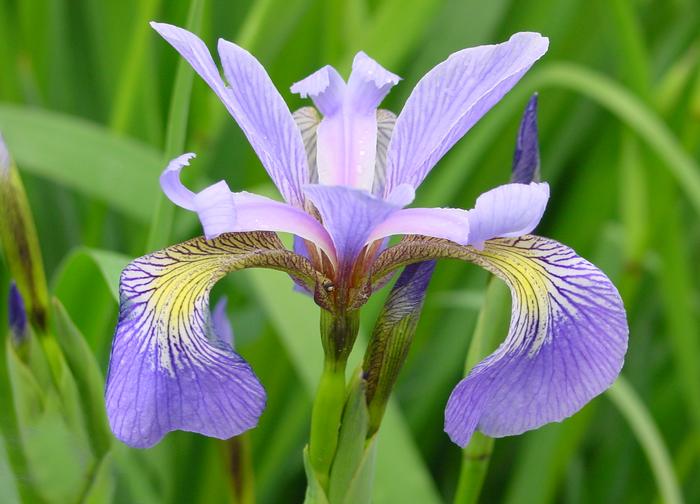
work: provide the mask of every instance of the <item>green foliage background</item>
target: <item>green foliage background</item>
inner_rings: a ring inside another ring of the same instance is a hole
[[[190,0],[0,0],[0,128],[21,171],[35,216],[52,291],[66,307],[104,372],[116,316],[115,277],[127,259],[201,233],[195,217],[164,202],[156,180],[167,159],[188,150],[199,154],[184,176],[193,189],[224,177],[232,188],[273,191],[245,138],[211,91],[148,26],[149,19],[191,26],[213,48],[218,36],[238,42],[259,57],[293,110],[303,102],[288,92],[289,85],[329,62],[347,72],[353,53],[361,48],[404,79],[383,104],[397,112],[417,80],[435,64],[462,47],[503,41],[516,31],[538,31],[550,37],[550,53],[439,164],[418,192],[418,205],[471,207],[478,193],[508,180],[519,116],[531,92],[539,90],[542,175],[551,185],[552,199],[538,233],[566,243],[603,268],[619,287],[630,315],[630,348],[623,373],[632,388],[596,399],[573,418],[518,437],[497,440],[482,502],[528,503],[661,502],[659,488],[679,486],[686,502],[700,502],[700,270],[700,3],[696,0],[528,0],[459,1],[415,0],[209,0],[190,6]],[[450,390],[460,377],[487,278],[478,268],[445,262],[437,268],[412,350],[380,437],[375,503],[452,501],[461,453],[442,432],[443,409]],[[292,292],[290,282],[281,274],[253,271],[233,274],[218,286],[214,296],[226,293],[240,351],[251,363],[267,388],[270,404],[252,438],[257,498],[264,503],[301,501],[304,487],[301,451],[307,436],[311,397],[322,366],[317,310],[309,300]],[[224,502],[231,499],[226,444],[185,433],[174,433],[154,449],[139,452],[114,443],[110,463],[113,485],[93,502],[164,503]],[[35,482],[14,463],[19,446],[3,346],[0,366],[0,502],[16,502]],[[48,436],[57,457],[46,460],[47,484],[60,486],[63,440]],[[363,311],[363,332],[367,334],[387,293],[382,291]],[[9,274],[0,268],[3,328]]]

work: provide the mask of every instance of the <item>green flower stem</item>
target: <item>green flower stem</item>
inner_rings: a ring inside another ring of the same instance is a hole
[[[479,497],[487,472],[495,440],[477,431],[475,432],[468,445],[464,448],[462,456],[462,462],[459,479],[454,502],[461,504],[474,503],[478,502]]]
[[[359,315],[358,311],[336,314],[322,309],[320,328],[325,357],[323,370],[312,409],[311,428],[309,446],[309,458],[311,465],[322,488],[327,490],[331,465],[336,451],[342,414],[346,397],[345,371],[348,356],[356,338],[359,328]]]
[[[251,441],[249,431],[233,438],[227,442],[230,473],[230,478],[234,500],[232,501],[237,504],[253,504],[256,502],[255,497],[255,491]]]
[[[467,357],[465,371],[467,373],[494,348],[499,340],[507,333],[509,298],[509,293],[505,284],[490,277],[484,300],[474,332]],[[494,443],[493,439],[476,431],[469,443],[463,450],[461,469],[454,501],[455,504],[470,504],[478,502],[479,497],[487,472]]]

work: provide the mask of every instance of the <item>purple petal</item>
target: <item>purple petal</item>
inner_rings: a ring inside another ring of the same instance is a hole
[[[134,260],[122,273],[120,285],[120,316],[113,343],[106,389],[106,405],[111,428],[119,439],[132,447],[151,447],[168,432],[175,430],[191,431],[222,439],[230,438],[255,426],[265,406],[265,393],[257,378],[245,360],[211,334],[209,295],[212,286],[226,271],[223,261],[225,251],[212,252],[201,247],[216,248],[208,242],[192,241]]]
[[[516,33],[505,43],[466,49],[455,53],[424,76],[414,89],[397,120],[387,154],[387,182],[385,194],[398,184],[407,183],[417,187],[442,156],[491,108],[513,87],[535,61],[546,52],[549,40],[536,33]]]
[[[227,345],[233,348],[234,346],[234,334],[232,326],[226,312],[228,299],[224,296],[218,300],[212,313],[211,319],[213,332],[217,339]]]
[[[537,94],[533,94],[526,107],[520,126],[516,143],[516,149],[514,155],[511,182],[518,183],[528,184],[539,179],[540,155],[539,150],[537,120]]]
[[[469,212],[464,210],[447,208],[410,208],[400,210],[392,214],[375,228],[370,235],[370,241],[393,235],[421,235],[451,240],[465,246],[469,240]]]
[[[219,40],[219,52],[225,75],[231,87],[226,86],[205,44],[192,33],[174,26],[160,23],[151,23],[152,27],[180,53],[216,93],[242,129],[271,178],[289,204],[303,207],[303,197],[300,186],[308,182],[308,170],[306,156],[300,134],[285,103],[262,66],[250,53],[232,43],[223,40]]]
[[[27,315],[23,298],[15,282],[13,280],[10,285],[8,300],[8,323],[12,334],[13,334],[15,343],[19,343],[26,337],[27,323]]]
[[[526,184],[506,184],[486,192],[477,198],[475,208],[468,211],[469,215],[470,229],[469,244],[481,249],[486,240],[497,237],[517,237],[531,232],[537,225],[541,219],[546,207],[549,196],[549,187],[547,183],[534,183]]]
[[[372,231],[390,215],[400,209],[399,205],[377,198],[364,191],[347,187],[339,186],[307,185],[304,189],[306,195],[316,207],[322,218],[324,226],[328,231],[334,243],[339,263],[348,264],[354,260],[369,238]]]
[[[518,434],[550,422],[560,421],[573,414],[612,384],[620,372],[627,347],[628,329],[624,307],[616,289],[604,273],[569,248],[549,239],[533,236],[488,242],[484,253],[475,260],[504,280],[509,286],[513,298],[511,324],[507,338],[496,351],[476,366],[458,385],[451,394],[445,413],[445,430],[457,445],[465,446],[476,428],[489,436],[496,437]]]

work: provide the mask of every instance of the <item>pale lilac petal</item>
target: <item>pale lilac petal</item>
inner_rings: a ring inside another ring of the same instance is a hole
[[[303,98],[310,98],[321,113],[325,116],[331,115],[342,107],[345,97],[346,84],[335,68],[329,65],[326,65],[309,76],[304,79],[293,84],[290,89],[292,93],[298,94]]]
[[[292,86],[292,92],[298,93],[303,97],[310,96],[324,116],[317,130],[317,158],[318,180],[321,185],[341,185],[371,191],[374,183],[377,142],[377,120],[376,109],[384,97],[399,78],[386,70],[364,53],[358,53],[353,63],[353,70],[346,86],[335,69],[327,66]]]
[[[511,182],[527,184],[539,180],[540,156],[538,138],[537,115],[537,94],[533,94],[527,105],[520,125],[516,143],[516,149],[514,154],[512,171]]]
[[[220,341],[234,348],[234,334],[232,326],[226,312],[228,300],[226,296],[222,296],[215,306],[211,317],[212,327],[215,337]]]
[[[160,23],[151,23],[154,29],[174,47],[192,66],[216,93],[242,129],[271,178],[287,202],[303,208],[303,197],[300,186],[307,182],[309,177],[306,156],[300,135],[289,110],[264,69],[256,59],[245,50],[229,42],[219,40],[219,52],[226,77],[230,85],[226,86],[205,44],[192,33],[174,26]]]
[[[486,192],[477,198],[475,208],[469,211],[470,231],[469,244],[481,248],[486,240],[497,237],[517,237],[531,232],[537,225],[541,219],[546,207],[549,196],[549,187],[547,183],[533,183],[527,184],[506,184]]]
[[[401,207],[386,201],[375,197],[365,191],[339,186],[308,185],[303,188],[306,195],[316,207],[322,218],[324,226],[328,231],[334,243],[339,263],[346,265],[352,262],[364,246],[374,228]]]
[[[265,392],[252,370],[242,357],[210,333],[209,292],[216,280],[225,274],[220,257],[229,252],[221,249],[219,256],[201,248],[216,246],[190,241],[135,260],[122,273],[120,284],[120,313],[111,353],[105,398],[110,426],[116,437],[130,446],[144,448],[156,444],[167,433],[174,430],[190,431],[222,439],[230,438],[255,426],[265,406]]]
[[[387,181],[385,195],[398,184],[409,183],[417,187],[442,156],[491,108],[512,88],[537,59],[547,51],[548,39],[536,33],[517,33],[506,42],[498,45],[482,46],[463,50],[455,53],[424,76],[412,92],[397,120],[387,154]]]
[[[451,394],[445,413],[445,430],[456,444],[465,446],[476,428],[492,437],[513,435],[567,418],[612,384],[621,370],[627,348],[628,328],[623,303],[616,289],[604,273],[569,248],[549,239],[534,236],[490,242],[482,258],[483,264],[509,284],[513,299],[510,329],[506,340],[496,351],[476,366]]]
[[[360,50],[356,55],[353,62],[351,75],[348,80],[348,99],[355,113],[364,114],[374,114],[387,93],[402,79],[396,75],[390,72]]]
[[[396,211],[374,228],[368,241],[373,241],[380,238],[395,235],[421,235],[451,240],[461,245],[466,245],[469,240],[469,227],[470,223],[467,211],[459,209],[445,208],[409,208]]]

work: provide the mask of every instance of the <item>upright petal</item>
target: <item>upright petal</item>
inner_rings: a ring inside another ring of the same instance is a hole
[[[528,103],[521,121],[516,142],[516,149],[514,154],[512,171],[511,182],[516,183],[528,184],[534,181],[539,181],[540,156],[538,139],[537,116],[537,94],[533,94]]]
[[[306,157],[300,134],[285,103],[262,66],[250,53],[232,43],[223,40],[219,40],[219,52],[226,77],[230,85],[226,86],[205,44],[192,33],[174,26],[160,23],[151,23],[154,29],[162,36],[191,64],[194,69],[209,85],[219,97],[241,128],[273,181],[287,202],[303,208],[303,197],[300,186],[307,183],[309,178]]]
[[[390,215],[398,210],[402,206],[375,197],[365,191],[339,186],[308,185],[304,189],[305,193],[320,213],[324,226],[328,231],[333,240],[338,257],[338,263],[347,265],[354,260],[369,238],[373,229]]]
[[[305,79],[293,85],[291,89],[303,97],[310,96],[324,116],[317,130],[317,162],[319,183],[326,185],[341,185],[371,191],[374,183],[377,140],[377,124],[376,109],[391,88],[398,82],[399,78],[386,70],[365,54],[361,52],[355,56],[352,73],[346,85],[336,70],[328,66],[324,67]]]
[[[518,434],[550,422],[560,421],[573,414],[612,384],[621,370],[627,348],[628,328],[624,307],[616,288],[601,271],[569,248],[549,239],[532,236],[517,239],[487,241],[485,250],[469,259],[488,269],[507,283],[513,297],[511,323],[507,338],[496,351],[476,366],[458,385],[451,394],[445,413],[445,430],[456,444],[465,446],[476,428],[493,438]]]
[[[266,233],[228,234],[211,241],[198,238],[137,259],[123,271],[120,284],[120,315],[112,347],[105,399],[111,428],[119,439],[134,447],[154,446],[168,431],[184,430],[224,439],[254,427],[265,405],[265,392],[249,365],[214,333],[209,308],[209,294],[214,283],[228,272],[249,267],[266,267],[287,271],[314,284],[314,271],[308,262],[285,249],[274,234]]]
[[[384,98],[392,88],[401,80],[398,76],[387,70],[361,50],[356,55],[353,61],[352,71],[347,83],[348,89],[348,99],[354,112],[361,114],[375,114],[377,109]]]
[[[412,92],[397,120],[387,154],[387,182],[385,194],[398,184],[409,183],[416,188],[442,156],[492,107],[513,87],[535,61],[546,52],[549,40],[536,33],[518,33],[502,44],[471,48],[455,53],[424,76]]]
[[[481,249],[486,240],[497,237],[517,237],[531,232],[537,225],[541,219],[546,207],[549,196],[549,187],[547,183],[513,184],[501,185],[477,197],[475,208],[468,211],[470,227],[469,244]]]
[[[290,89],[292,93],[298,94],[303,98],[310,98],[321,113],[325,116],[332,115],[342,107],[344,101],[345,95],[346,84],[336,69],[329,65],[326,65],[302,80],[293,84]]]

